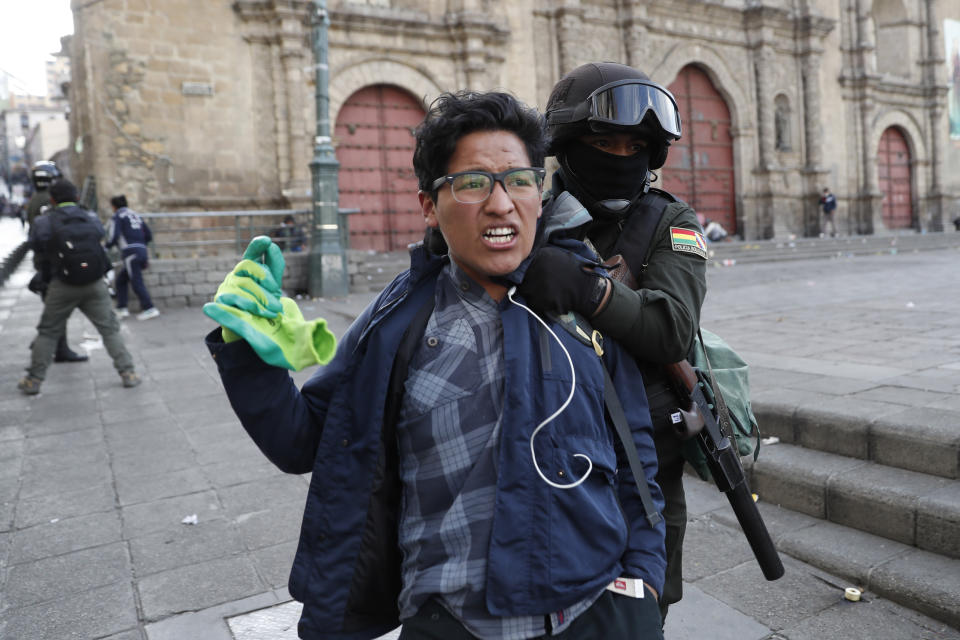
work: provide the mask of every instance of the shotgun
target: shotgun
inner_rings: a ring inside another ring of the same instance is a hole
[[[772,581],[784,576],[784,567],[751,494],[735,443],[717,419],[715,412],[716,401],[709,383],[701,371],[685,360],[665,367],[668,377],[672,382],[682,403],[686,403],[687,407],[681,407],[674,425],[679,436],[683,439],[695,438],[705,457],[712,476],[719,490],[725,494],[733,510],[766,579]]]

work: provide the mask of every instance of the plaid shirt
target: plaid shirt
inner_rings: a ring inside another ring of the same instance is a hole
[[[486,569],[497,482],[497,459],[504,386],[503,336],[499,305],[451,261],[437,280],[435,309],[428,321],[422,343],[411,360],[398,428],[403,496],[399,541],[403,554],[403,586],[399,599],[401,620],[413,616],[426,601],[434,596],[473,634],[483,639],[521,640],[564,630],[599,597],[600,593],[563,610],[545,616],[495,617],[488,612],[485,600]]]

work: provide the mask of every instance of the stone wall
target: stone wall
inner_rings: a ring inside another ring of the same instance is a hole
[[[236,264],[237,258],[232,256],[180,259],[152,259],[149,267],[143,274],[145,284],[155,304],[160,308],[199,307],[212,300],[219,285]],[[406,252],[374,253],[363,251],[347,251],[350,293],[368,293],[381,291],[400,271],[408,267],[409,259]],[[309,268],[309,253],[283,253],[286,264],[283,281],[283,290],[288,295],[306,294],[308,288]],[[137,298],[131,291],[130,300],[131,309],[139,310]]]
[[[211,257],[207,258],[173,259],[152,259],[148,268],[143,274],[145,284],[156,306],[163,308],[199,307],[212,300],[219,285],[237,263],[237,257]],[[284,291],[289,295],[305,291],[307,287],[309,253],[288,253],[283,255],[286,261],[284,276]],[[131,293],[130,302],[132,310],[138,308],[136,296]]]

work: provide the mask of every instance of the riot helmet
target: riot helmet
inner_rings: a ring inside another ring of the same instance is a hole
[[[551,139],[549,152],[558,155],[570,140],[588,134],[609,131],[636,132],[642,134],[650,146],[650,169],[658,169],[665,163],[669,144],[681,137],[681,120],[675,99],[667,89],[649,79],[646,74],[629,66],[612,62],[587,63],[571,71],[560,80],[551,92],[546,109],[546,122]]]
[[[56,165],[51,161],[44,160],[35,162],[31,169],[30,177],[34,186],[37,191],[47,190],[52,182],[56,179],[61,177],[62,175]]]

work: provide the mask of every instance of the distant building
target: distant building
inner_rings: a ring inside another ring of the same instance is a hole
[[[947,31],[960,16],[957,0],[664,0],[648,3],[607,0],[457,0],[329,0],[330,113],[340,169],[340,206],[362,210],[350,220],[352,246],[394,250],[423,235],[411,166],[412,132],[430,101],[443,91],[463,88],[508,90],[542,109],[553,84],[567,71],[589,60],[616,60],[637,66],[675,93],[683,119],[684,137],[674,146],[659,182],[737,235],[749,239],[819,234],[818,195],[826,185],[838,196],[837,223],[842,232],[864,234],[910,229],[941,230],[960,205],[960,142],[949,139]],[[189,3],[155,0],[150,9],[75,2],[71,135],[81,150],[72,160],[78,178],[95,174],[102,194],[125,192],[148,210],[309,207],[309,170],[315,125],[309,1],[217,0]]]

